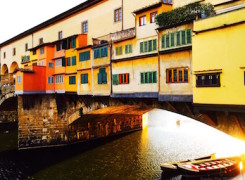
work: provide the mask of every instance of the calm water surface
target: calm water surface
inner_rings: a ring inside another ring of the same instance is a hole
[[[12,133],[6,134],[0,134],[1,147],[0,148],[0,179],[93,179],[168,179],[161,174],[160,163],[190,159],[209,155],[215,152],[217,157],[222,157],[236,155],[245,152],[245,142],[233,138],[219,131],[189,118],[162,110],[154,110],[149,113],[148,127],[141,131],[135,132],[128,135],[110,139],[65,147],[26,151],[21,151],[17,152],[15,148],[12,150],[7,146],[12,138],[16,137]],[[242,175],[232,178],[235,179],[244,179]],[[178,175],[172,179],[182,179]]]

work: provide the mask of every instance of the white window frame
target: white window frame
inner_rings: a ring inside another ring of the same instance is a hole
[[[20,84],[21,84],[21,76],[17,76],[17,82],[15,83]]]
[[[53,76],[49,76],[48,79],[48,84],[54,84],[54,77]]]

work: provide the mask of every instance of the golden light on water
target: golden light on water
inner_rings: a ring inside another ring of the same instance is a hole
[[[148,115],[149,117],[148,113],[144,113],[146,114],[143,114],[142,120],[143,118],[142,123],[142,128],[145,129],[148,125]]]
[[[244,170],[243,169],[243,162],[241,160],[240,165],[240,171]]]

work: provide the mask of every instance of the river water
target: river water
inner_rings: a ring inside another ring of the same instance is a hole
[[[22,151],[17,151],[14,146],[16,137],[16,132],[0,133],[0,179],[148,179],[168,179],[163,173],[161,175],[160,164],[165,162],[186,160],[209,155],[215,152],[217,157],[223,157],[237,155],[245,152],[245,142],[231,137],[215,129],[184,116],[162,110],[154,110],[149,113],[148,127],[143,130],[126,135],[103,140],[63,147]],[[235,179],[243,179],[243,175],[238,175]],[[181,176],[177,176],[170,179],[181,179]]]

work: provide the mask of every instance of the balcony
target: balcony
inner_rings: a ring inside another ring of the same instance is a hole
[[[100,40],[104,40],[109,42],[112,41],[119,41],[128,39],[136,37],[135,36],[135,28],[131,28],[129,29],[125,29],[127,30],[120,31],[113,33],[107,34],[109,35],[102,36],[96,39]]]

